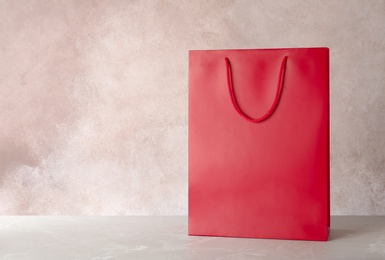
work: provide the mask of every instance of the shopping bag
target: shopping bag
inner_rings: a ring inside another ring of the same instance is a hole
[[[189,51],[188,145],[188,235],[219,236],[311,240],[327,241],[330,221],[329,200],[329,48],[315,48],[259,49],[225,50],[193,50]]]

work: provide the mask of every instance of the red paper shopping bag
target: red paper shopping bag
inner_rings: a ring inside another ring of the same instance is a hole
[[[311,240],[327,240],[329,224],[329,48],[290,48],[286,49],[209,50],[194,50],[189,52],[189,121],[188,144],[189,197],[188,230],[190,235],[198,235],[267,238]]]

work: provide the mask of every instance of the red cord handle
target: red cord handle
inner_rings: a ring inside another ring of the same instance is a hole
[[[230,62],[228,58],[227,57],[225,58],[227,78],[228,87],[231,100],[234,108],[238,113],[240,115],[249,122],[256,123],[263,121],[270,117],[275,110],[278,104],[281,95],[283,84],[284,75],[286,66],[286,62],[288,58],[287,56],[284,56],[283,60],[282,60],[279,72],[278,81],[275,95],[274,100],[271,106],[267,112],[265,114],[258,118],[253,118],[249,117],[246,113],[242,111],[238,104],[235,96],[234,89],[232,81],[232,72]]]

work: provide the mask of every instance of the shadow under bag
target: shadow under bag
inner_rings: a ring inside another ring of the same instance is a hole
[[[188,173],[189,189],[188,234],[193,235],[312,240],[327,241],[330,223],[329,196],[329,48],[290,48],[285,49],[204,50],[193,50],[189,52]]]

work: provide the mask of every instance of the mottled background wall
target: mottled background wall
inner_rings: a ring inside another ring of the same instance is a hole
[[[187,57],[189,49],[327,46],[331,48],[331,204],[332,214],[385,214],[385,1],[286,0],[272,1],[241,0],[157,1],[92,1],[0,0],[0,214],[187,214]]]

